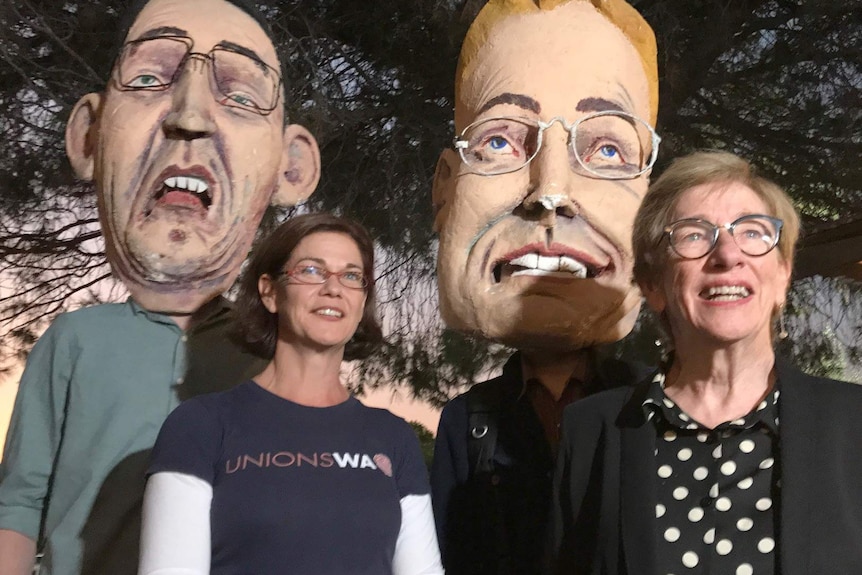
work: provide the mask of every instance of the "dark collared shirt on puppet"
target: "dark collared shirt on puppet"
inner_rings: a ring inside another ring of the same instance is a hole
[[[538,418],[550,447],[552,457],[556,456],[560,440],[560,428],[564,407],[584,396],[586,387],[584,383],[575,378],[570,378],[559,399],[555,398],[551,392],[537,379],[531,378],[526,381],[524,392]]]
[[[657,567],[659,573],[695,575],[703,574],[744,575],[776,573],[775,514],[780,488],[779,467],[774,460],[778,441],[778,399],[780,392],[776,389],[751,412],[743,417],[709,429],[694,421],[666,396],[663,387],[664,375],[658,373],[643,403],[644,412],[656,428],[657,499],[656,512]]]

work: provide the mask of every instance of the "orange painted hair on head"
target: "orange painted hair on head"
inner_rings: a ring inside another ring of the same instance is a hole
[[[489,0],[480,11],[471,25],[462,44],[456,75],[455,88],[455,101],[459,102],[459,96],[464,75],[481,49],[487,42],[497,24],[509,16],[550,10],[573,1],[588,2],[611,23],[620,29],[636,50],[641,60],[648,82],[650,106],[650,116],[649,121],[654,127],[658,110],[658,84],[657,49],[654,32],[644,18],[630,5],[624,0]]]

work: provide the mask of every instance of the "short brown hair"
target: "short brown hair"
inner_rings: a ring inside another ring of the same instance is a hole
[[[296,216],[283,223],[253,249],[252,256],[240,281],[235,308],[237,318],[246,340],[258,353],[268,358],[273,357],[278,337],[278,326],[277,315],[268,311],[261,300],[258,288],[258,279],[265,274],[275,278],[281,274],[284,266],[301,240],[315,232],[332,232],[346,234],[357,244],[362,260],[363,273],[368,280],[365,304],[362,317],[355,333],[345,347],[344,360],[361,359],[367,357],[383,342],[382,331],[376,317],[376,301],[373,271],[374,265],[374,247],[372,239],[363,226],[352,220],[324,212]]]
[[[634,277],[640,283],[652,284],[660,276],[667,260],[667,250],[661,246],[665,230],[682,195],[692,188],[706,184],[725,185],[739,182],[752,190],[764,203],[770,213],[766,214],[780,219],[784,222],[777,247],[782,258],[792,266],[800,230],[800,220],[789,196],[775,183],[757,174],[756,169],[746,160],[732,153],[721,151],[699,151],[676,159],[649,188],[636,216],[633,231]]]

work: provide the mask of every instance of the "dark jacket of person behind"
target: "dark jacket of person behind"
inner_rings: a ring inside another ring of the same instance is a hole
[[[437,436],[431,479],[435,518],[445,566],[448,574],[502,574],[527,575],[540,572],[547,544],[551,484],[556,448],[547,437],[543,418],[556,431],[553,414],[538,414],[532,398],[543,389],[537,381],[523,379],[520,353],[516,353],[508,360],[500,377],[477,384],[466,393],[453,399],[443,410]],[[634,384],[644,372],[643,367],[605,358],[586,382],[570,382],[569,390],[587,394],[611,387]]]

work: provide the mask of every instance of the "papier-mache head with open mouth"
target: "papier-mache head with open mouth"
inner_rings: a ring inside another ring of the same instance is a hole
[[[632,280],[631,227],[646,189],[660,140],[654,129],[658,101],[656,47],[653,31],[636,10],[622,0],[490,0],[479,13],[464,40],[456,77],[454,146],[441,154],[434,180],[435,229],[439,235],[438,275],[441,312],[449,327],[478,334],[515,347],[571,350],[621,339],[631,330],[639,309],[640,295]]]
[[[284,84],[272,39],[245,2],[218,0],[150,0],[141,4],[103,92],[87,94],[75,105],[66,129],[67,154],[78,177],[95,182],[100,217],[109,261],[116,276],[125,284],[134,299],[146,309],[168,313],[190,313],[231,286],[247,254],[267,205],[293,205],[309,196],[317,185],[320,165],[317,143],[307,130],[284,120]]]

